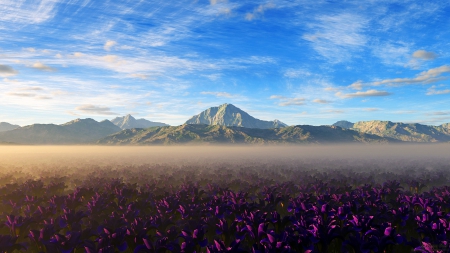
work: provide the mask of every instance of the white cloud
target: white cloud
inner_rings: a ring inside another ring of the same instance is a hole
[[[450,94],[450,89],[440,90],[436,90],[436,86],[433,85],[433,86],[428,89],[426,95],[435,95]]]
[[[350,88],[356,90],[362,90],[363,86],[363,84],[361,80],[359,80],[355,82],[348,86]]]
[[[58,1],[52,0],[38,0],[34,1],[22,0],[2,0],[0,11],[0,21],[7,22],[11,24],[11,25],[15,23],[20,24],[35,24],[44,22],[54,17],[55,13],[54,9]]]
[[[450,73],[450,66],[445,65],[435,68],[431,69],[427,71],[424,71],[419,74],[414,78],[403,78],[387,79],[380,81],[374,82],[373,85],[394,85],[415,84],[427,84],[435,82],[446,79],[448,78],[441,75],[448,73]]]
[[[308,77],[312,75],[312,73],[306,70],[302,69],[289,69],[285,71],[284,76],[288,78],[295,78],[304,77]]]
[[[34,97],[37,95],[33,93],[19,92],[11,92],[6,94],[10,96],[25,97]]]
[[[35,62],[37,63],[34,63],[31,67],[35,69],[37,69],[43,71],[53,72],[57,70],[56,69],[46,65],[40,62]]]
[[[376,96],[374,97],[381,96],[387,96],[391,95],[391,93],[384,91],[370,90],[362,92],[360,91],[359,91],[355,93],[348,93],[346,94],[341,92],[337,92],[335,95],[342,98],[349,98],[366,97],[371,97]]]
[[[366,44],[367,40],[366,36],[363,33],[366,27],[367,22],[365,17],[351,13],[341,13],[343,14],[332,15],[324,15],[316,18],[316,22],[310,23],[308,26],[312,29],[313,33],[308,33],[303,35],[303,39],[309,41],[315,51],[333,63],[337,63],[346,61],[352,58],[353,53]]]
[[[118,43],[115,41],[109,40],[105,43],[104,48],[106,51],[110,51],[112,47],[116,45]]]
[[[254,19],[262,16],[266,10],[271,9],[277,7],[272,3],[265,3],[267,4],[262,4],[257,7],[251,12],[247,12],[245,16],[245,19],[249,21],[251,21]]]
[[[418,50],[413,53],[412,57],[415,58],[423,60],[433,60],[438,57],[437,56],[435,53],[426,51],[424,50]]]
[[[374,47],[372,51],[375,56],[381,59],[384,64],[388,65],[392,65],[403,66],[407,65],[410,58],[410,50],[409,46],[405,43],[401,42],[390,42],[388,43],[383,43],[379,45]]]
[[[0,64],[0,76],[2,77],[6,77],[13,76],[18,74],[18,71],[17,71],[11,67],[7,65],[4,65]]]
[[[298,106],[305,105],[305,98],[291,98],[279,95],[273,95],[269,97],[271,98],[269,99],[276,99],[280,100],[279,104],[277,105],[282,106]]]
[[[214,92],[202,91],[204,92],[200,92],[200,94],[207,95],[212,95],[218,97],[226,97],[228,98],[235,97],[235,96],[229,93],[225,92]]]
[[[327,104],[331,103],[331,101],[320,99],[314,99],[313,102],[316,103],[323,104]]]
[[[91,104],[87,104],[85,105],[79,106],[75,108],[77,110],[84,113],[90,114],[109,115],[117,115],[117,113],[112,112],[110,108],[108,107],[100,106],[96,106]]]
[[[365,108],[362,110],[372,112],[381,110],[378,108]]]
[[[335,114],[341,114],[345,112],[344,110],[335,110],[331,109],[333,110],[327,110],[324,112]]]

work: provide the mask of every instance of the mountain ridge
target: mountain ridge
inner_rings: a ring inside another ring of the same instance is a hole
[[[257,119],[253,117],[244,111],[234,105],[225,103],[217,107],[211,107],[192,117],[184,123],[187,124],[201,124],[212,125],[233,126],[251,128],[257,128],[264,129],[286,127],[287,125],[279,120],[267,121]]]
[[[13,130],[17,128],[20,128],[20,126],[18,125],[11,124],[7,122],[0,122],[0,132],[8,131]]]
[[[89,143],[114,133],[121,131],[121,129],[109,121],[106,120],[99,122],[89,118],[87,119],[76,119],[60,125],[50,124],[35,124],[0,133],[0,142],[22,144],[74,144]]]
[[[123,130],[125,129],[140,128],[145,128],[159,126],[170,126],[167,124],[159,122],[155,122],[144,119],[135,119],[131,114],[127,114],[126,116],[121,117],[117,117],[111,120],[112,123],[119,127]]]
[[[450,142],[450,124],[446,123],[438,126],[433,126],[416,123],[407,123],[387,121],[377,120],[373,120],[371,121],[361,121],[354,123],[346,121],[339,121],[333,124],[333,125],[358,131],[364,133],[377,135],[381,137],[388,137],[403,141],[416,142]]]
[[[157,145],[180,144],[242,144],[301,144],[314,143],[318,144],[333,143],[399,143],[400,141],[389,138],[384,138],[374,135],[370,135],[351,130],[346,130],[338,127],[330,126],[316,126],[302,125],[279,128],[264,129],[229,126],[198,124],[184,124],[180,126],[158,127],[154,127],[146,129],[132,129],[124,130],[101,139],[95,144],[108,145]]]

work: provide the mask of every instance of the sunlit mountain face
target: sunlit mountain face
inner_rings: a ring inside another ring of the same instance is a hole
[[[258,119],[268,121],[276,119],[288,125],[330,125],[339,120],[353,122],[377,120],[439,126],[450,121],[450,69],[448,52],[450,4],[444,1],[286,1],[282,0],[260,1],[211,0],[207,1],[104,1],[82,0],[69,1],[51,0],[5,0],[0,2],[0,121],[22,126],[38,123],[47,124],[62,124],[76,118],[91,118],[100,121],[130,114],[137,118],[174,125],[181,125],[192,116],[208,108],[226,103],[233,104]]]

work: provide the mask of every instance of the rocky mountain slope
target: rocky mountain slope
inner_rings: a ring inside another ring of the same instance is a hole
[[[128,115],[121,117],[117,117],[110,121],[123,130],[125,129],[140,128],[145,128],[159,126],[168,126],[167,124],[158,122],[154,122],[144,119],[136,119],[129,114]]]
[[[202,143],[223,144],[230,143],[253,144],[277,144],[281,143],[290,144],[315,143],[395,143],[400,141],[389,138],[384,138],[374,135],[365,134],[332,126],[310,126],[306,125],[267,129],[249,128],[230,126],[209,125],[199,124],[185,124],[180,126],[164,127],[156,127],[145,129],[131,129],[122,131],[99,140],[96,144],[119,145],[143,145],[166,144],[189,144]]]
[[[450,124],[445,124],[438,126],[425,125],[414,123],[402,123],[387,121],[381,121],[375,120],[373,121],[363,121],[357,122],[351,125],[353,123],[346,121],[341,121],[337,122],[333,125],[358,131],[362,133],[377,135],[381,137],[388,137],[403,141],[414,142],[450,142]]]
[[[189,119],[185,124],[203,124],[210,125],[233,126],[252,128],[266,129],[275,128],[279,128],[286,127],[287,125],[278,120],[270,121],[265,121],[254,118],[244,111],[238,108],[231,104],[224,104],[218,107],[212,107]]]

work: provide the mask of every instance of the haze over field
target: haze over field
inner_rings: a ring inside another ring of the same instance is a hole
[[[330,125],[339,120],[359,121],[380,120],[409,123],[413,122],[436,126],[450,122],[449,40],[450,1],[381,1],[244,0],[162,1],[158,0],[142,1],[115,0],[111,1],[77,0],[70,1],[56,0],[2,0],[0,6],[0,121],[22,126],[38,123],[47,124],[63,124],[77,118],[92,118],[99,121],[130,114],[137,118],[174,125],[179,125],[207,108],[225,103],[232,103],[256,118],[266,121],[278,120],[289,125]]]
[[[1,171],[23,168],[32,170],[36,168],[43,169],[56,167],[63,170],[77,168],[81,169],[93,166],[99,168],[123,168],[148,164],[165,164],[176,167],[189,165],[202,167],[223,164],[224,168],[239,168],[249,166],[272,166],[280,169],[284,166],[308,169],[318,169],[322,168],[335,169],[343,169],[354,168],[360,170],[370,167],[375,167],[385,170],[393,169],[393,172],[409,167],[431,169],[435,166],[441,167],[446,166],[450,163],[450,149],[445,145],[437,145],[423,144],[419,145],[326,145],[275,147],[216,146],[198,146],[120,147],[84,146],[0,146],[0,152],[3,156],[0,160],[0,167]]]

